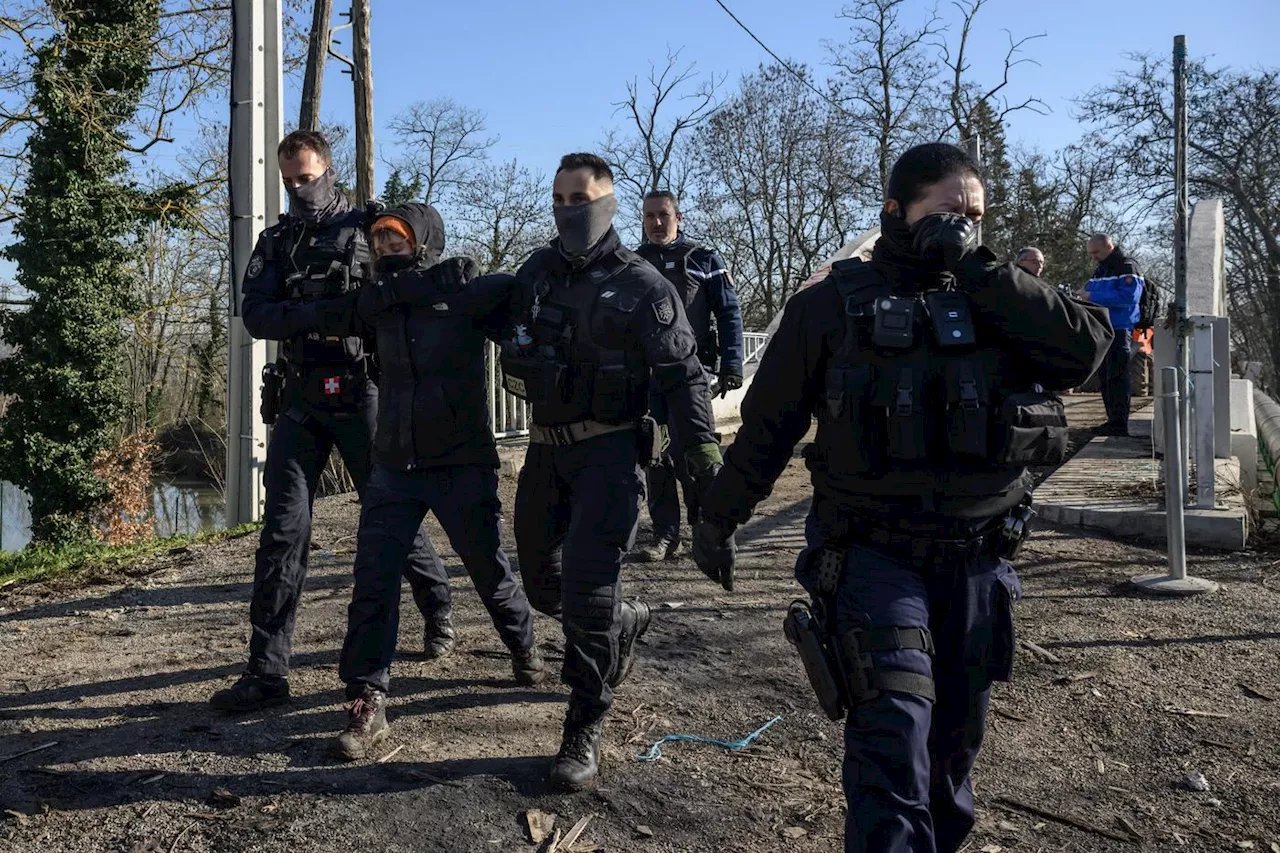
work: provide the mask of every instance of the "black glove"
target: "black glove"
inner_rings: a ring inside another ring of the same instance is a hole
[[[731,531],[727,531],[711,521],[700,521],[694,526],[692,548],[694,561],[707,577],[721,584],[726,591],[732,592],[734,588],[734,571],[736,559],[736,545]]]
[[[739,373],[726,372],[719,374],[720,398],[726,397],[729,392],[741,388],[743,384],[743,378]]]
[[[462,291],[470,281],[478,276],[479,270],[475,261],[467,257],[457,256],[448,258],[429,268],[427,275],[436,285],[441,293],[456,293]]]
[[[969,217],[953,213],[934,213],[921,218],[912,227],[914,252],[921,258],[934,263],[939,269],[958,274],[963,260],[978,249],[979,243],[976,225]]]

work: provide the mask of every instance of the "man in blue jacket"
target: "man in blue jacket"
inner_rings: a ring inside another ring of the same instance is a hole
[[[646,240],[636,251],[651,264],[676,288],[684,303],[686,315],[697,339],[698,357],[707,373],[718,376],[720,397],[743,386],[743,323],[732,277],[717,252],[690,239],[681,229],[683,219],[675,194],[658,189],[647,194],[643,204],[643,223]],[[697,488],[684,469],[682,448],[672,445],[658,464],[647,470],[648,506],[654,530],[651,543],[634,554],[642,562],[655,562],[674,557],[679,551],[681,521],[677,482],[683,490],[691,524],[697,521]],[[667,424],[665,401],[657,394],[650,402],[652,414],[660,424]]]
[[[1139,265],[1121,251],[1107,234],[1097,233],[1088,238],[1088,253],[1098,264],[1093,277],[1086,285],[1085,291],[1087,300],[1108,308],[1115,335],[1100,369],[1101,390],[1108,421],[1098,432],[1105,435],[1127,435],[1130,409],[1131,383],[1130,363],[1132,342],[1132,331],[1140,318],[1140,305],[1145,284]]]

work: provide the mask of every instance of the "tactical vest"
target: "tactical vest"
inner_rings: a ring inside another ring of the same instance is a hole
[[[835,263],[831,273],[844,309],[845,331],[825,373],[816,439],[805,455],[812,471],[836,492],[892,499],[916,499],[924,512],[974,499],[998,498],[1023,489],[1025,466],[1062,462],[1068,438],[1062,400],[1025,378],[1025,362],[978,337],[967,295],[956,291],[898,294],[870,265],[854,260]]]
[[[618,424],[639,420],[647,410],[648,371],[640,355],[617,348],[624,339],[641,296],[619,279],[629,267],[642,261],[635,253],[621,249],[592,269],[572,273],[565,282],[554,282],[550,271],[540,270],[533,279],[533,303],[527,318],[527,338],[503,344],[501,362],[505,390],[531,403],[536,424],[555,425],[589,420]]]
[[[703,247],[685,238],[684,242],[675,247],[660,247],[653,244],[646,244],[647,251],[641,255],[658,269],[661,274],[675,287],[682,300],[688,320],[697,341],[699,360],[707,367],[714,368],[719,356],[716,330],[712,324],[712,317],[705,282],[690,273],[690,260],[693,253]]]
[[[278,247],[273,240],[268,245],[268,251],[275,249],[282,254],[276,261],[283,273],[289,298],[307,302],[333,298],[359,288],[365,278],[370,262],[368,244],[357,217],[349,212],[340,223],[327,227],[307,224],[294,217],[285,217]],[[317,367],[349,364],[363,361],[365,354],[363,341],[360,337],[342,338],[322,335],[313,331],[296,336],[286,343],[283,354],[292,366],[304,371]]]

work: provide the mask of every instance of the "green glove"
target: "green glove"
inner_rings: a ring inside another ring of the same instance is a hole
[[[689,474],[694,477],[713,472],[713,468],[724,464],[719,444],[711,442],[694,446],[685,451],[684,456]]]

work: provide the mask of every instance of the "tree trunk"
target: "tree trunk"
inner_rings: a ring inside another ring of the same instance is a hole
[[[373,86],[371,65],[370,24],[371,13],[369,0],[353,0],[352,5],[354,70],[356,153],[356,194],[358,204],[362,205],[374,196],[374,161]]]
[[[300,115],[298,125],[299,129],[316,131],[320,129],[320,111],[323,76],[328,53],[330,23],[332,11],[332,0],[315,0],[306,66],[302,92]]]

